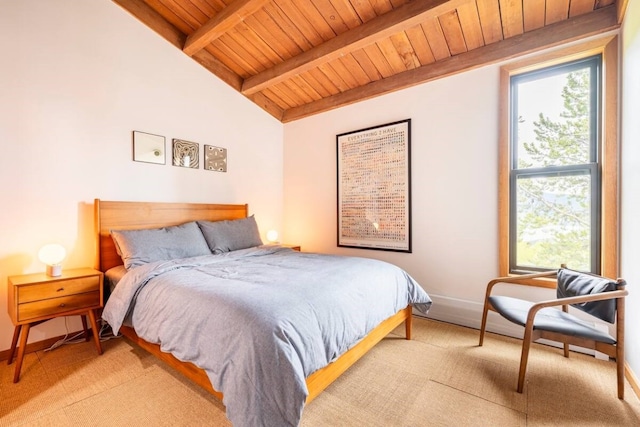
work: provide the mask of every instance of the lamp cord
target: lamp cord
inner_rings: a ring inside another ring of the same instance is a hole
[[[57,341],[48,348],[43,351],[50,351],[61,346],[65,344],[77,343],[82,342],[78,338],[79,336],[84,334],[84,331],[77,333],[71,337],[69,337],[68,317],[65,316],[65,325],[66,333],[64,337]]]
[[[84,334],[84,330],[79,332],[70,337],[69,338],[69,333],[68,318],[69,317],[65,316],[65,327],[66,331],[65,336],[60,339],[54,343],[48,348],[44,349],[44,352],[53,350],[63,345],[68,344],[76,344],[85,342],[84,338],[78,338]],[[101,326],[99,332],[99,338],[101,342],[103,342],[115,338],[119,338],[123,335],[114,335],[110,327],[104,319],[100,319]]]

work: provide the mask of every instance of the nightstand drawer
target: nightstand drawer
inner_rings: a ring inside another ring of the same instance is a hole
[[[41,300],[18,305],[18,321],[22,322],[44,316],[50,317],[56,314],[75,310],[87,307],[100,307],[100,291],[96,291],[67,296]]]
[[[94,291],[99,291],[100,283],[100,276],[95,276],[81,277],[79,278],[39,283],[31,285],[21,286],[18,289],[18,303],[21,304],[41,300],[46,298],[61,297]]]

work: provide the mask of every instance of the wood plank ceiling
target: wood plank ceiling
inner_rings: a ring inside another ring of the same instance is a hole
[[[618,28],[628,0],[300,0],[112,0],[214,74],[282,122],[288,122],[435,79]]]

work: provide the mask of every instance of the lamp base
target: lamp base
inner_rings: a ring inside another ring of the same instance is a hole
[[[62,269],[61,265],[47,265],[46,268],[46,272],[47,276],[53,277],[57,277],[61,276],[62,273]]]

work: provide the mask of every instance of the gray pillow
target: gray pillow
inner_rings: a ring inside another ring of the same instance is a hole
[[[211,222],[209,221],[199,221],[197,222],[211,251],[216,254],[263,245],[254,216],[253,215],[247,218],[235,220],[227,220]]]
[[[152,229],[124,230],[110,230],[118,253],[121,257],[127,269],[156,261],[207,255],[212,254],[196,222],[190,222],[181,225]]]

